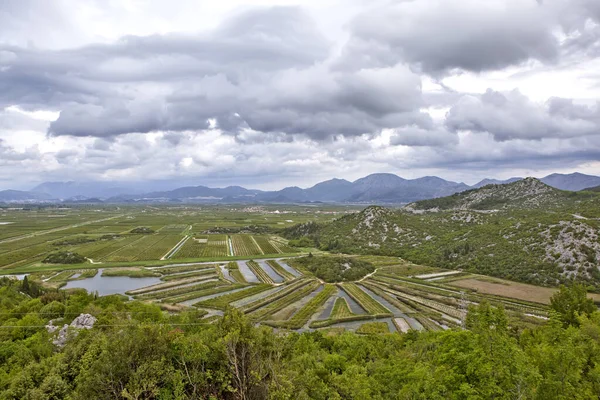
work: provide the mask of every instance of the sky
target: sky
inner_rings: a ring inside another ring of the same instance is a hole
[[[371,173],[386,172],[409,178],[431,175],[472,184],[486,177],[505,179],[514,176],[544,176],[554,172],[600,174],[600,0],[303,0],[221,0],[217,1],[109,0],[3,0],[0,4],[0,189],[29,189],[43,181],[159,182],[174,187],[191,184],[213,186],[239,185],[258,189],[276,189],[294,185],[305,187],[333,177],[355,180]]]

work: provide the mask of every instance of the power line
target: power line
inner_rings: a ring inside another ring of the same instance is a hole
[[[210,325],[212,322],[205,322],[203,323],[161,323],[159,324],[155,323],[151,326],[201,326]],[[94,324],[93,326],[94,328],[99,327],[139,327],[144,325],[136,324]],[[7,326],[0,326],[0,329],[5,328],[45,328],[49,325],[26,325],[22,326],[11,325]],[[60,328],[60,326],[55,326],[56,328]],[[85,329],[84,327],[80,329]]]

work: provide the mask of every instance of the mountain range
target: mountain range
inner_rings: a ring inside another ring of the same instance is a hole
[[[554,285],[578,280],[595,287],[600,283],[599,261],[600,253],[597,222],[600,218],[600,194],[587,191],[573,192],[556,189],[532,177],[506,184],[493,184],[441,198],[420,201],[401,207],[387,208],[380,206],[369,206],[358,212],[345,215],[330,222],[319,223],[308,222],[283,229],[282,235],[288,239],[311,241],[322,250],[333,251],[340,253],[397,256],[417,264],[456,269],[541,285]]]
[[[40,202],[95,203],[99,202],[114,203],[153,203],[157,202],[174,203],[335,203],[370,204],[403,204],[442,197],[469,190],[492,185],[512,183],[524,179],[516,177],[505,180],[485,179],[472,186],[459,182],[448,181],[438,177],[430,176],[414,179],[405,179],[391,173],[375,173],[352,182],[342,179],[332,179],[317,184],[309,188],[289,187],[276,191],[267,191],[248,189],[238,186],[230,186],[223,188],[212,188],[204,186],[187,186],[171,190],[153,191],[144,191],[142,186],[125,186],[121,184],[89,182],[48,182],[40,184],[30,191],[20,191],[10,190],[0,191],[0,202]],[[539,180],[544,183],[557,189],[575,191],[600,186],[600,177],[576,173],[571,174],[551,174]]]

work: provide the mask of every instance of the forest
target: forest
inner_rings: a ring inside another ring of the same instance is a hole
[[[586,296],[584,286],[563,287],[553,297],[548,321],[540,326],[528,329],[510,325],[503,308],[492,307],[486,302],[470,308],[463,329],[385,334],[374,334],[377,328],[356,333],[329,330],[300,333],[276,330],[265,326],[255,326],[238,311],[229,308],[222,318],[201,319],[200,311],[166,312],[157,305],[133,301],[119,295],[99,297],[81,290],[69,292],[44,289],[32,281],[1,278],[0,283],[0,399],[408,399],[593,399],[600,394],[600,312]],[[65,343],[56,345],[45,327],[50,321],[56,326],[67,324],[82,313],[93,315],[97,319],[92,329],[69,329]]]

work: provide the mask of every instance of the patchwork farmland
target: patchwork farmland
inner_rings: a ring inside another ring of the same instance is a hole
[[[39,210],[34,218],[26,211],[8,212],[1,218],[11,223],[0,226],[0,273],[29,273],[29,278],[51,288],[77,288],[87,282],[101,283],[109,279],[129,285],[121,292],[141,301],[156,303],[168,309],[197,309],[199,314],[210,316],[219,315],[228,307],[238,308],[256,323],[284,330],[343,329],[366,333],[376,331],[443,330],[463,325],[468,307],[484,300],[504,308],[513,324],[535,326],[547,318],[548,300],[555,289],[543,288],[472,274],[412,264],[394,257],[362,256],[338,257],[311,249],[292,248],[271,226],[289,218],[252,211],[231,219],[237,213],[214,211],[205,214],[203,209],[161,209],[149,211],[142,208],[95,210]],[[48,264],[43,262],[48,255],[58,252],[81,255],[86,262],[77,264]],[[323,271],[323,266],[332,266],[339,257],[339,273],[331,274]],[[347,268],[361,269],[360,275],[348,274]],[[272,225],[257,225],[264,218]],[[83,286],[93,290],[97,286]],[[317,254],[313,259],[309,252]]]
[[[105,269],[97,275],[97,269],[91,270],[33,273],[30,278],[46,282],[49,286],[60,287],[90,276],[102,277],[109,276],[154,277],[151,285],[134,288],[125,292],[134,299],[155,303],[168,307],[191,307],[208,316],[221,315],[228,306],[238,308],[256,323],[267,325],[277,329],[301,330],[326,329],[343,329],[366,333],[375,327],[386,332],[417,330],[439,330],[461,327],[465,319],[467,307],[485,300],[495,305],[504,307],[512,322],[533,327],[547,318],[547,305],[533,294],[531,300],[511,297],[509,291],[505,295],[481,293],[477,289],[459,288],[461,280],[467,284],[480,277],[424,267],[400,261],[390,265],[391,258],[380,257],[375,260],[366,256],[376,268],[376,272],[353,282],[324,283],[318,276],[294,268],[296,258],[260,259],[223,262],[179,263],[156,266]],[[280,279],[273,279],[275,273]]]

